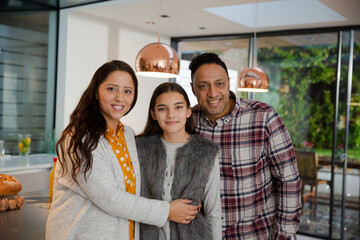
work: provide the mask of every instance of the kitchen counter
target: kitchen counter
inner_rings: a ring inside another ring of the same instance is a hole
[[[25,202],[23,208],[16,210],[9,210],[5,212],[0,212],[0,239],[3,240],[41,240],[45,239],[45,235],[46,223],[49,212],[50,205],[48,197],[48,191],[37,191],[35,192],[21,194],[21,191],[19,194],[24,196]]]
[[[57,155],[49,154],[31,154],[26,156],[4,156],[0,157],[0,173],[11,175],[17,178],[22,185],[22,189],[19,194],[24,197],[25,203],[22,209],[14,210],[9,210],[5,212],[0,212],[0,240],[40,240],[45,239],[45,235],[46,223],[49,212],[50,205],[48,197],[49,174],[53,166],[53,158]]]
[[[15,177],[19,180],[22,185],[22,193],[27,193],[36,191],[47,190],[49,185],[49,176],[50,172],[53,167],[53,157],[57,156],[52,154],[31,154],[26,156],[4,156],[0,157],[0,173],[10,175]]]
[[[8,155],[2,156],[0,158],[0,173],[4,173],[7,174],[7,172],[23,171],[30,170],[48,168],[52,168],[53,164],[53,157],[57,157],[56,156],[55,154],[30,154],[26,156],[21,156],[17,155],[13,156]]]

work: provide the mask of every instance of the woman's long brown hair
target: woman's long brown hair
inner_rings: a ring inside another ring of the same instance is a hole
[[[84,178],[87,179],[87,174],[92,168],[93,157],[91,152],[97,147],[100,137],[105,134],[106,126],[106,121],[100,111],[99,103],[96,97],[98,90],[100,84],[104,82],[109,74],[115,71],[125,71],[131,75],[135,89],[133,102],[129,110],[125,115],[133,108],[137,100],[138,88],[138,82],[134,71],[127,63],[118,60],[114,60],[104,64],[95,72],[89,85],[82,95],[77,106],[71,115],[69,123],[62,133],[56,145],[56,149],[62,169],[62,173],[61,177],[68,173],[68,169],[71,169],[71,178],[77,183],[77,176],[80,171],[84,174]],[[65,155],[69,155],[70,161],[70,166],[66,166],[68,164],[65,160]]]

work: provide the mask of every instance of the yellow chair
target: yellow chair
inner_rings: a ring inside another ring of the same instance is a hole
[[[321,184],[326,184],[330,185],[328,180],[318,179],[318,170],[319,166],[318,159],[318,155],[316,152],[306,151],[295,150],[295,154],[298,168],[302,185],[302,203],[304,204],[310,196],[314,198],[315,206],[314,215],[316,215],[317,203],[317,186]],[[304,192],[304,186],[309,184],[310,188],[310,193],[305,195]]]

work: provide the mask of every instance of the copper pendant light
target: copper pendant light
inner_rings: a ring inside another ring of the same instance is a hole
[[[141,50],[138,54],[136,58],[135,67],[137,75],[152,77],[167,78],[175,78],[179,72],[180,62],[177,54],[175,50],[170,46],[160,42],[152,43],[147,45],[143,48]]]
[[[158,42],[152,43],[147,45],[141,49],[136,58],[135,65],[136,74],[142,76],[164,78],[176,78],[179,72],[180,66],[180,61],[176,52],[172,47],[166,44],[160,42],[160,17],[159,19]],[[160,6],[159,8],[161,13],[161,0],[160,1]]]
[[[268,92],[269,82],[268,76],[267,76],[266,72],[261,69],[262,68],[254,67],[248,67],[241,72],[238,77],[238,85],[237,89],[238,91],[249,92]]]
[[[265,71],[258,67],[256,67],[257,44],[256,41],[257,13],[257,2],[256,0],[255,17],[255,28],[253,46],[253,50],[252,67],[249,67],[245,69],[241,72],[239,73],[237,83],[237,89],[238,91],[247,92],[268,92],[269,84],[269,80],[267,75]]]

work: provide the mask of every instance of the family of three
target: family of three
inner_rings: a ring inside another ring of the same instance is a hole
[[[230,90],[229,79],[226,65],[216,54],[206,53],[193,58],[190,66],[193,91],[199,104],[191,108],[187,94],[180,85],[168,82],[161,84],[154,90],[149,106],[147,123],[142,133],[135,137],[132,128],[121,123],[121,118],[130,112],[136,102],[138,91],[137,77],[131,67],[124,62],[116,60],[104,64],[95,73],[89,85],[83,94],[57,144],[59,162],[55,170],[54,194],[46,228],[46,239],[154,239],[173,240],[230,239],[289,239],[298,229],[301,209],[300,194],[300,181],[293,148],[287,129],[275,110],[267,104],[237,97]]]

